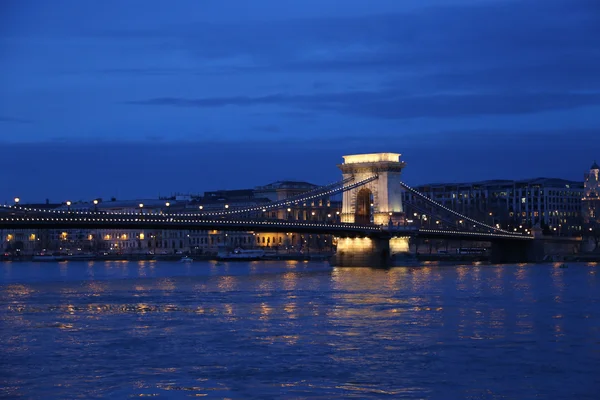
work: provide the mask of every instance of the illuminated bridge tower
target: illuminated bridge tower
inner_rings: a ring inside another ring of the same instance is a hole
[[[342,170],[344,180],[353,176],[357,182],[377,174],[378,178],[362,186],[344,192],[343,196],[341,221],[348,223],[388,225],[391,220],[395,225],[403,221],[402,188],[400,183],[401,172],[405,165],[400,159],[401,154],[393,153],[374,153],[370,154],[349,155],[344,156],[344,163],[337,166]]]
[[[364,185],[354,188],[343,193],[341,221],[346,223],[371,224],[389,226],[390,222],[394,224],[403,223],[404,219],[402,200],[401,172],[406,163],[400,161],[400,154],[394,153],[374,153],[370,154],[348,155],[344,157],[344,163],[339,165],[345,179],[353,177],[355,182],[367,179],[375,175],[379,178],[372,180]],[[337,237],[337,250],[334,262],[337,266],[378,267],[384,267],[389,265],[392,255],[409,251],[409,237],[388,236],[378,237]]]

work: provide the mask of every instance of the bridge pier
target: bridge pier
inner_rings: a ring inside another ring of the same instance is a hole
[[[405,237],[373,236],[371,237],[337,238],[337,251],[332,261],[335,266],[346,267],[358,267],[387,268],[392,265],[392,257],[394,254],[405,253],[409,251],[409,239]]]
[[[332,262],[335,266],[346,267],[359,267],[386,268],[391,265],[390,248],[390,243],[389,238],[373,237],[357,237],[353,238],[348,237],[337,239],[337,251]]]
[[[538,239],[527,241],[521,241],[501,240],[493,241],[491,247],[490,262],[494,264],[529,263],[541,262],[544,257],[544,243]]]

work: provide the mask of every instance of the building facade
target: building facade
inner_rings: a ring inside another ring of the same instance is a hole
[[[467,183],[437,184],[424,185],[415,187],[415,189],[441,204],[471,218],[510,230],[529,229],[537,224],[552,232],[563,235],[576,235],[581,233],[582,227],[581,207],[584,190],[582,182],[551,178],[537,178],[533,179],[515,181],[507,180],[493,180]],[[405,191],[405,202],[407,206],[407,215],[413,215],[410,206],[413,195]]]
[[[595,161],[590,169],[590,171],[584,175],[584,191],[582,201],[582,211],[584,224],[590,227],[600,225],[600,167]]]
[[[19,253],[25,255],[50,252],[82,253],[137,254],[142,253],[163,254],[186,253],[196,254],[215,253],[223,249],[244,248],[261,248],[277,252],[289,252],[302,251],[312,248],[316,250],[331,249],[332,238],[327,235],[304,235],[293,233],[261,233],[242,231],[184,230],[78,229],[65,230],[10,230],[0,231],[2,250],[14,254]],[[150,213],[174,214],[179,213],[200,214],[208,212],[251,207],[260,209],[246,214],[235,214],[236,218],[302,220],[325,221],[339,220],[341,201],[324,198],[291,205],[287,208],[262,211],[262,207],[272,202],[299,195],[319,187],[306,182],[280,181],[253,189],[225,190],[206,192],[201,196],[176,196],[172,198],[103,201],[99,199],[89,202],[73,202],[51,205],[22,205],[30,208],[53,209],[59,212],[92,212],[145,214]]]

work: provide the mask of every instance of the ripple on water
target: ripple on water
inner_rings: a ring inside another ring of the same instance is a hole
[[[600,351],[600,295],[595,264],[572,265],[568,270],[548,266],[479,266],[404,268],[388,270],[330,268],[326,264],[276,263],[231,264],[224,267],[200,263],[190,266],[166,263],[73,263],[57,268],[13,263],[0,283],[0,356],[7,367],[0,372],[0,397],[50,398],[139,397],[178,398],[194,397],[259,399],[272,398],[351,398],[436,399],[469,398],[493,399],[514,398],[565,398],[592,399],[600,389],[596,375]]]

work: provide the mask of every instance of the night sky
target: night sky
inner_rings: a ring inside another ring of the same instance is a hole
[[[125,0],[81,1],[3,0],[0,5],[0,202],[19,196],[25,201],[90,199],[96,197],[145,198],[174,193],[250,187],[284,179],[305,180],[322,185],[342,178],[336,165],[344,154],[368,152],[399,152],[408,164],[403,177],[410,184],[504,178],[555,177],[580,180],[595,159],[600,159],[600,0],[179,0],[175,1]]]

